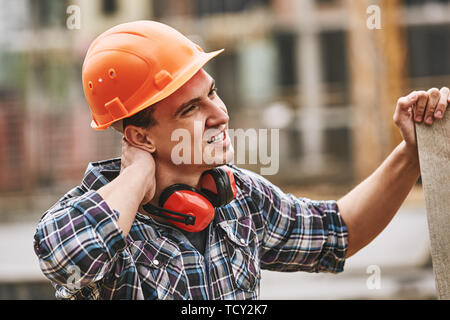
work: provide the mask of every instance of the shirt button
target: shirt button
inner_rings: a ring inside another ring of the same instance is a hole
[[[153,264],[156,266],[160,265],[159,264],[159,262],[156,258],[154,261],[153,259]]]
[[[244,239],[242,237],[240,240],[241,244],[245,244],[246,243]]]

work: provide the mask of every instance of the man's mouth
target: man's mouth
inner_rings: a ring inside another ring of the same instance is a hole
[[[224,131],[220,132],[216,135],[210,138],[207,142],[209,144],[215,143],[218,142],[225,140],[226,134],[226,133],[227,132]]]

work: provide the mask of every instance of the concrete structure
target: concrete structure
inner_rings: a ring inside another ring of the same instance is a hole
[[[416,126],[421,172],[426,206],[430,237],[433,268],[436,280],[436,285],[439,299],[443,299],[450,300],[450,236],[449,232],[450,228],[450,196],[450,115],[446,113],[443,119],[433,126],[429,127],[424,124],[419,124]]]

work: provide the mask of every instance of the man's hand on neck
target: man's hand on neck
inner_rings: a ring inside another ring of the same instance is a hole
[[[156,170],[155,161],[151,153],[132,146],[124,139],[122,144],[121,170],[118,177],[97,191],[107,203],[109,207],[119,212],[118,225],[123,232],[125,237],[128,235],[139,207],[142,202],[147,202],[154,198],[156,186],[155,171]]]

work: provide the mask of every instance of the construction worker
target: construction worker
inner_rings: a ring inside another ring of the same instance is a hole
[[[151,21],[137,21],[116,26],[99,36],[90,46],[83,65],[83,87],[93,118],[91,127],[101,130],[112,126],[123,134],[121,158],[90,163],[81,184],[70,191],[42,216],[35,233],[34,246],[42,271],[55,287],[57,297],[63,299],[258,299],[261,269],[278,271],[343,272],[345,260],[372,241],[389,223],[416,182],[420,174],[414,123],[423,121],[430,125],[442,118],[449,102],[449,88],[417,91],[399,99],[394,114],[394,120],[404,139],[373,174],[338,201],[316,201],[287,194],[259,175],[230,164],[234,152],[227,132],[229,118],[226,107],[218,95],[213,78],[203,69],[204,65],[222,51],[207,53],[170,26]],[[202,139],[190,139],[190,161],[175,162],[173,149],[178,145],[172,138],[174,131],[182,129],[193,137],[200,126]],[[196,150],[205,155],[198,161],[192,159]]]

